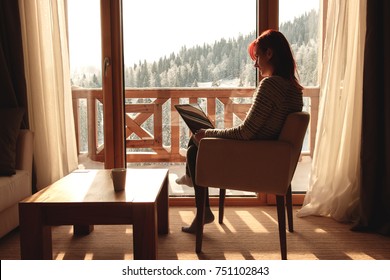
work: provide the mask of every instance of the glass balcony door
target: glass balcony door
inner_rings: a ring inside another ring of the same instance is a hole
[[[238,124],[245,116],[244,112],[250,103],[256,81],[256,74],[246,52],[247,43],[255,38],[258,32],[268,28],[278,28],[283,31],[291,42],[300,67],[300,75],[304,80],[307,108],[312,114],[310,136],[305,146],[309,155],[313,152],[314,134],[312,130],[316,125],[316,109],[318,105],[318,89],[315,70],[316,55],[313,50],[322,44],[305,35],[314,33],[308,27],[314,27],[317,23],[311,12],[312,8],[319,4],[319,0],[313,0],[314,6],[306,2],[293,8],[287,6],[296,1],[250,0],[173,1],[148,0],[68,0],[69,10],[69,31],[74,101],[78,101],[78,126],[86,130],[79,133],[79,150],[88,153],[88,157],[97,162],[105,162],[100,166],[108,168],[128,164],[145,164],[150,167],[160,163],[172,168],[173,164],[184,164],[186,144],[190,135],[188,130],[175,113],[173,105],[177,103],[198,102],[215,122],[216,126],[222,128]],[[306,186],[309,174],[304,170],[304,182]],[[293,31],[297,26],[301,28],[305,21],[306,27]],[[305,55],[310,55],[312,59],[308,60]],[[187,194],[179,191],[177,195]]]
[[[71,79],[74,100],[75,122],[78,139],[78,146],[80,157],[84,162],[88,160],[88,165],[97,168],[105,168],[120,167],[125,165],[124,146],[124,113],[123,108],[124,101],[122,45],[122,31],[121,8],[122,0],[68,0],[68,20]]]
[[[192,196],[194,190],[182,185],[175,184],[175,179],[185,173],[185,155],[188,141],[191,135],[187,127],[175,112],[174,105],[180,103],[199,103],[219,128],[236,125],[243,120],[244,112],[248,110],[256,83],[256,71],[247,53],[247,45],[256,38],[256,14],[257,0],[201,0],[197,1],[183,0],[123,0],[124,63],[126,94],[125,106],[126,110],[125,117],[126,148],[127,164],[132,167],[142,166],[151,167],[161,166],[170,168],[171,186],[171,195],[175,197]],[[240,195],[256,197],[253,193]]]
[[[78,142],[79,160],[80,165],[90,162],[99,162],[104,156],[102,151],[104,146],[103,109],[102,90],[102,77],[101,58],[102,54],[101,33],[101,21],[100,0],[88,0],[84,1],[74,0],[67,0],[68,35],[70,62],[70,73],[73,97],[76,132]],[[98,163],[93,166],[99,166]]]

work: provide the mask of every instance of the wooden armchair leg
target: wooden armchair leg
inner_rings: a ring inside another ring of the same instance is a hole
[[[224,204],[226,193],[226,189],[220,189],[219,200],[219,224],[221,224],[223,223],[224,213]]]
[[[282,260],[286,260],[287,258],[287,253],[286,232],[286,220],[285,205],[284,196],[277,195],[276,197],[277,203],[277,213],[278,217],[279,233],[280,240],[281,256]]]
[[[288,227],[289,232],[293,232],[294,231],[293,226],[293,216],[292,199],[292,194],[291,185],[290,185],[287,192],[286,197],[286,207],[287,211]]]
[[[196,220],[197,224],[196,239],[196,253],[201,253],[202,249],[203,230],[204,228],[205,207],[206,201],[206,188],[200,187],[199,194],[199,205],[197,208]]]

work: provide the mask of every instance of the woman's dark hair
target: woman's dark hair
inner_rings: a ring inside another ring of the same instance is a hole
[[[290,45],[284,35],[280,32],[275,30],[270,29],[263,32],[259,37],[249,44],[248,49],[249,54],[252,60],[256,60],[256,54],[260,49],[263,53],[267,51],[267,49],[271,49],[273,52],[272,59],[271,57],[270,62],[274,69],[273,75],[277,75],[289,80],[293,83],[293,85],[299,89],[303,89],[298,80],[296,76],[296,72],[297,70],[295,61],[291,50]]]

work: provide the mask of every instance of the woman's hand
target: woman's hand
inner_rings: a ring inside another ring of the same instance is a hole
[[[200,140],[205,137],[205,129],[200,129],[194,136],[195,141],[198,145],[200,141]]]

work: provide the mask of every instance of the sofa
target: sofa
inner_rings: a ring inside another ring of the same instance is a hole
[[[2,237],[14,229],[19,225],[18,202],[32,194],[32,173],[33,151],[33,132],[25,129],[20,129],[16,138],[15,161],[15,174],[8,176],[4,175],[0,176],[0,238]]]

